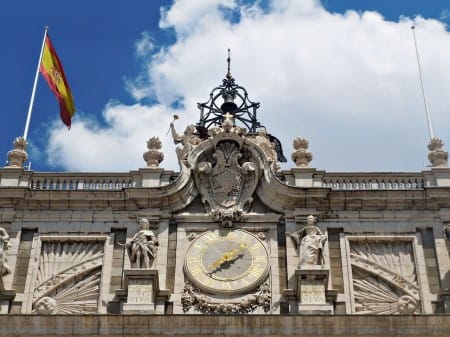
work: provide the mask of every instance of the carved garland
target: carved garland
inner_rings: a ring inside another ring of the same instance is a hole
[[[244,298],[238,303],[218,303],[214,302],[208,297],[200,293],[200,290],[196,288],[189,282],[185,282],[185,285],[181,299],[184,313],[188,311],[191,307],[198,311],[205,314],[244,314],[252,312],[258,307],[262,307],[265,313],[270,310],[271,297],[269,284],[267,282],[262,284],[258,289],[255,294],[249,295]]]

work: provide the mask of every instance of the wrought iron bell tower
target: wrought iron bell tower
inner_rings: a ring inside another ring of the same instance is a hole
[[[208,130],[212,127],[222,125],[225,119],[231,119],[236,125],[236,121],[246,128],[249,134],[256,134],[259,128],[264,127],[257,121],[257,110],[260,106],[260,103],[251,101],[248,97],[247,89],[237,84],[231,74],[230,67],[231,58],[230,55],[230,49],[228,49],[227,66],[227,73],[221,84],[213,89],[210,94],[209,100],[203,103],[198,103],[198,107],[200,111],[200,119],[196,126],[197,131],[201,139],[208,139]],[[282,151],[281,143],[275,136],[269,135],[271,141],[275,143],[275,148],[277,152],[279,162],[287,162]]]
[[[260,106],[260,102],[253,102],[248,98],[248,94],[245,88],[237,84],[231,74],[230,69],[230,49],[228,49],[228,56],[227,60],[228,66],[228,70],[226,75],[221,84],[213,89],[207,102],[197,104],[200,111],[200,120],[197,126],[197,130],[201,135],[205,134],[208,129],[214,126],[220,126],[223,122],[225,118],[232,118],[235,122],[239,122],[245,126],[249,133],[256,133],[258,128],[262,126],[257,120],[257,110]]]

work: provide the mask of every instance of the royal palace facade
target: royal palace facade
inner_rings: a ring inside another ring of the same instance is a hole
[[[200,104],[200,121],[178,134],[172,122],[171,129],[181,172],[168,171],[159,167],[164,157],[158,137],[150,137],[144,159],[147,167],[124,173],[44,173],[23,169],[27,156],[25,139],[17,138],[8,156],[8,164],[0,170],[0,335],[9,336],[141,336],[179,335],[184,336],[362,336],[450,336],[450,169],[441,140],[433,139],[429,146],[430,168],[421,172],[407,173],[332,173],[311,168],[312,155],[304,138],[293,139],[293,169],[281,170],[278,162],[286,161],[279,141],[260,124],[256,117],[259,104],[249,100],[247,93],[228,72],[222,83],[212,91],[209,101]]]

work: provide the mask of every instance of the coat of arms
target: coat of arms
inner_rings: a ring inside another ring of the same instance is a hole
[[[223,226],[228,227],[232,226],[232,222],[240,219],[243,212],[248,211],[253,200],[252,195],[256,187],[258,179],[258,167],[254,162],[246,161],[240,151],[240,145],[232,140],[224,140],[217,144],[216,150],[208,161],[203,161],[198,164],[196,178],[197,186],[202,197],[202,201],[207,207],[217,221],[221,221]]]

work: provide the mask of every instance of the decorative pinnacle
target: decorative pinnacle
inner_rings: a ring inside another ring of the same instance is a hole
[[[232,78],[232,76],[230,70],[231,55],[231,51],[229,46],[228,50],[227,65],[228,63],[226,78],[228,79]]]

